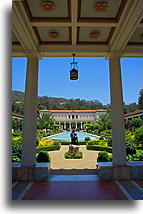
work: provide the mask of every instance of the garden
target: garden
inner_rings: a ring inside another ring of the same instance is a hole
[[[103,114],[105,115],[100,115],[98,119],[92,123],[83,125],[84,131],[96,135],[100,136],[99,140],[93,141],[87,136],[84,141],[80,141],[78,145],[85,145],[87,150],[99,151],[97,161],[99,162],[103,161],[104,162],[112,161],[112,141],[111,122],[111,118],[110,114]],[[47,151],[55,151],[60,150],[62,145],[68,145],[71,143],[68,141],[54,141],[51,139],[44,138],[61,132],[59,125],[55,124],[52,125],[53,120],[51,120],[51,117],[43,115],[42,118],[39,118],[37,124],[36,147],[36,162],[43,162],[46,160],[51,161]],[[126,130],[125,131],[127,161],[143,161],[143,120],[139,118],[135,118],[125,123]],[[22,131],[18,130],[13,132],[12,137],[12,162],[21,162],[22,140]],[[67,152],[65,155],[65,159],[74,158],[83,158],[83,154],[79,153],[76,157],[70,157]],[[134,131],[132,131],[131,127],[134,127]],[[14,121],[13,124],[17,124]]]

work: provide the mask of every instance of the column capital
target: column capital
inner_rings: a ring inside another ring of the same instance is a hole
[[[40,60],[42,59],[42,56],[40,52],[32,50],[26,50],[25,53],[25,55],[27,58],[36,57]]]
[[[108,60],[112,58],[121,58],[122,56],[122,52],[119,50],[117,51],[108,52],[106,55],[106,60]]]

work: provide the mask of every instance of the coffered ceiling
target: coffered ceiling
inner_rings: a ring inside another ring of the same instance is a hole
[[[121,51],[123,56],[141,57],[143,52],[142,45],[143,47],[143,25],[141,7],[141,0],[102,0],[104,1],[96,0],[52,0],[48,1],[38,0],[13,0],[13,31],[12,36],[13,56],[19,55],[24,56],[25,52],[29,50],[38,51],[43,56],[69,56],[74,52],[80,56],[106,56],[111,51]]]

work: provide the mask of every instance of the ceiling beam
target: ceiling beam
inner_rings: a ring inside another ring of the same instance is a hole
[[[37,26],[46,27],[52,26],[57,27],[55,26],[59,27],[58,26],[64,27],[66,26],[68,27],[72,26],[72,22],[67,22],[69,23],[63,22],[46,22],[42,21],[44,22],[30,22],[31,27],[32,26],[36,26],[39,27]],[[118,23],[102,23],[86,22],[83,22],[79,23],[75,23],[76,26],[83,27],[117,27]]]
[[[24,15],[24,11],[21,2],[16,2],[14,1],[12,5],[13,6],[12,21],[12,29],[18,40],[21,44],[25,51],[26,50],[37,50],[38,45],[39,45],[36,37],[33,31],[31,26],[29,26],[29,22],[27,17],[25,13]]]
[[[71,3],[71,12],[72,26],[72,45],[76,45],[77,41],[77,14],[78,8],[77,10],[78,4],[78,0],[72,0]]]
[[[112,52],[113,51],[120,50],[122,51],[135,31],[141,21],[142,17],[142,1],[140,0],[135,0],[133,1],[127,1],[127,3],[125,7],[122,15],[119,22],[118,27],[117,27],[111,40],[109,45]]]

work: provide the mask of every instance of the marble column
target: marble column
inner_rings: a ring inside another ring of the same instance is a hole
[[[71,122],[69,122],[69,129],[71,129]]]
[[[37,118],[37,108],[36,110],[37,105],[37,101],[38,81],[38,57],[36,54],[32,54],[32,53],[28,55],[27,56],[27,64],[26,83],[25,90],[24,105],[24,109],[23,128],[23,135],[22,154],[22,166],[35,166],[36,162],[36,130],[37,126],[36,122]]]
[[[64,128],[66,131],[66,122],[64,122]]]
[[[81,123],[81,130],[82,128],[82,121]]]
[[[121,55],[113,53],[115,54],[111,54],[109,59],[110,75],[110,89],[111,103],[111,107],[112,127],[112,144],[113,160],[113,164],[116,165],[126,165],[126,152],[125,137],[125,133],[124,114],[123,98],[122,87],[121,71],[120,62],[120,56]]]

